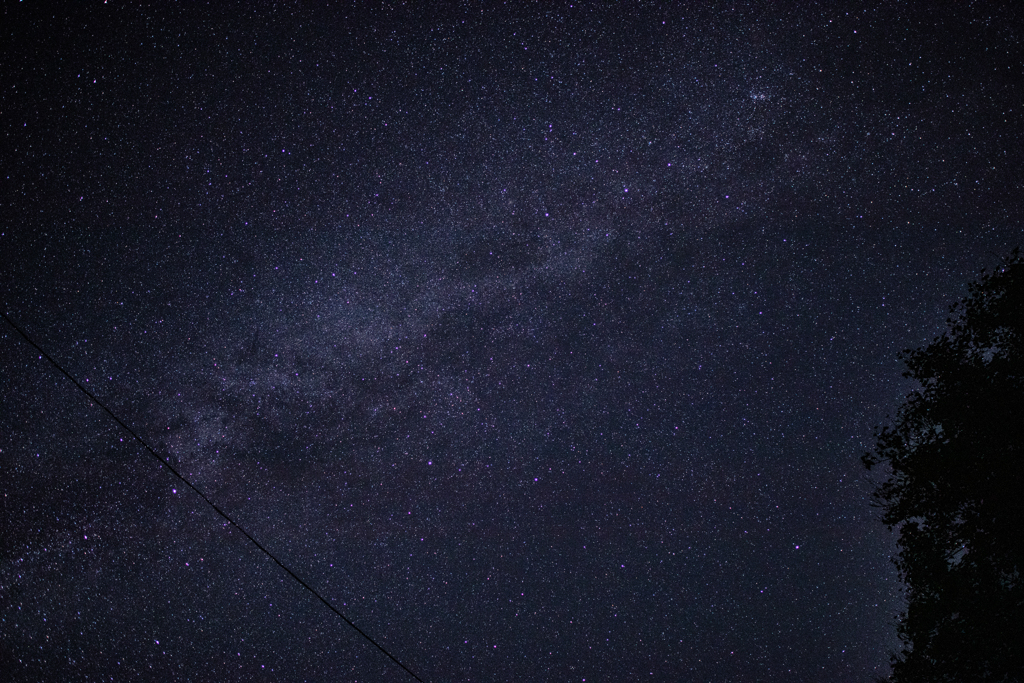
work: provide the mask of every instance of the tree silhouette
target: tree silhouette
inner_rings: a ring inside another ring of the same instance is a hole
[[[887,464],[891,473],[873,494],[884,511],[883,523],[899,532],[897,566],[906,587],[908,605],[897,630],[904,649],[893,656],[893,680],[899,683],[949,681],[1024,681],[1024,403],[1024,261],[1016,248],[1001,268],[970,285],[968,298],[953,307],[948,331],[926,347],[900,354],[908,369],[903,375],[918,381],[922,387],[907,397],[892,425],[879,431],[874,452],[863,456],[864,465]]]

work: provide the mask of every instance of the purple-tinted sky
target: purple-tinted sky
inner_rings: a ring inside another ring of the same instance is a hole
[[[931,341],[970,280],[1021,242],[1024,81],[1020,15],[993,2],[949,10],[910,3],[734,4],[456,3],[389,5],[88,2],[44,8],[33,2],[6,5],[0,23],[0,187],[0,295],[4,310],[84,384],[326,598],[426,681],[865,681],[887,672],[901,601],[889,533],[881,526],[859,458],[908,388],[895,354]],[[0,667],[11,680],[402,681],[405,674],[238,536],[5,326],[0,332]]]

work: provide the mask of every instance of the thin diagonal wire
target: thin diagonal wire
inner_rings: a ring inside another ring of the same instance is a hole
[[[200,497],[228,522],[237,529],[262,552],[346,623],[417,681],[424,683],[419,677],[342,613],[278,559],[248,532],[214,503],[200,490],[173,467],[170,463],[159,456],[154,449],[90,392],[38,345],[1,310],[0,316],[31,346],[37,351],[91,400],[103,410],[176,477]]]

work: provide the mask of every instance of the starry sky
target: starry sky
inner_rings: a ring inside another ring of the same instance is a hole
[[[0,24],[0,297],[4,311],[138,434],[351,620],[426,681],[865,681],[887,673],[903,599],[886,531],[859,458],[910,388],[896,354],[931,341],[970,281],[1023,241],[1024,25],[1014,3],[629,3],[131,3],[88,0],[73,4],[5,3]],[[412,681],[222,520],[5,325],[0,330],[0,667],[11,680]]]

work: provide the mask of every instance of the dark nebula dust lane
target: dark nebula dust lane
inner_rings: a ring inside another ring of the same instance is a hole
[[[5,6],[0,24],[0,188],[0,298],[4,311],[147,442],[320,593],[425,681],[724,681],[867,680],[887,674],[903,598],[860,456],[909,388],[896,353],[931,341],[978,270],[995,266],[1022,238],[1021,16],[1007,4],[943,9],[854,3],[722,6],[456,3],[442,6],[89,3],[69,7],[28,2]],[[252,547],[7,328],[0,330],[0,668],[13,680],[400,680],[405,674]]]

